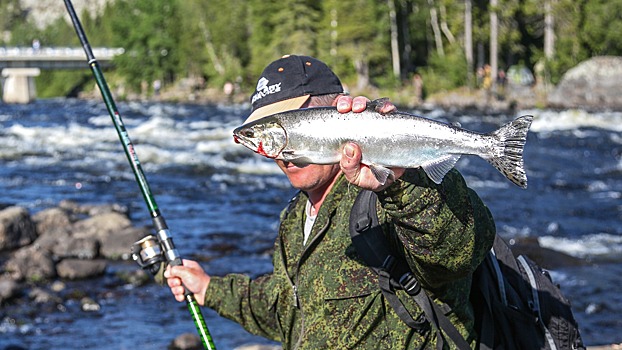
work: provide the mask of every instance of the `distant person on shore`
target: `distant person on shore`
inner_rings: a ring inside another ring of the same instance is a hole
[[[234,86],[232,82],[228,81],[223,85],[223,91],[226,97],[228,102],[231,103],[233,98],[234,88]]]
[[[34,39],[32,42],[32,47],[36,54],[40,49],[40,41],[38,39]]]
[[[492,79],[491,66],[487,64],[486,64],[483,69],[483,73],[484,73],[483,77],[482,84],[483,89],[488,91],[491,89],[493,81]]]
[[[155,97],[159,97],[161,88],[161,81],[158,79],[157,79],[153,81],[153,88]]]
[[[440,304],[447,304],[452,310],[448,317],[459,333],[474,346],[476,337],[472,308],[469,299],[473,271],[483,260],[493,243],[495,227],[491,214],[476,193],[468,188],[459,172],[453,168],[440,185],[431,181],[420,168],[414,169],[393,168],[394,175],[384,184],[379,183],[369,167],[361,163],[362,155],[360,147],[354,143],[346,143],[339,164],[301,166],[281,160],[274,161],[298,192],[281,215],[273,256],[273,271],[257,278],[234,273],[221,277],[208,275],[196,261],[184,260],[183,266],[168,267],[163,274],[177,301],[184,301],[185,287],[193,294],[199,303],[242,325],[247,331],[282,343],[284,349],[398,349],[435,348],[445,340],[435,331],[411,328],[388,303],[378,285],[378,277],[353,247],[349,232],[349,218],[354,201],[361,189],[373,190],[379,198],[376,208],[382,229],[400,257],[411,269],[420,285]],[[368,98],[347,96],[339,79],[324,63],[312,57],[288,55],[269,64],[262,73],[251,98],[252,112],[245,123],[282,111],[307,107],[334,106],[341,113],[365,111]],[[424,311],[410,298],[407,302],[409,312],[417,319]],[[396,109],[392,104],[385,104],[380,113],[390,113]]]
[[[415,93],[415,97],[414,102],[415,102],[415,106],[421,104],[423,101],[423,80],[420,74],[417,73],[413,75],[413,84]]]

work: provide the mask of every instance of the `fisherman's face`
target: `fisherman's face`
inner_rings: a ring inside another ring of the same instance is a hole
[[[311,164],[303,167],[299,167],[290,162],[286,162],[281,160],[276,160],[275,162],[288,178],[293,187],[306,192],[319,191],[323,190],[331,184],[339,173],[340,169],[338,164],[326,165]]]
[[[286,162],[281,160],[275,160],[276,163],[288,178],[294,188],[307,192],[307,193],[315,191],[325,191],[334,181],[337,176],[340,172],[339,164],[324,165],[312,164],[304,166],[297,166],[290,162]],[[316,102],[312,97],[300,108],[317,107],[327,106]]]

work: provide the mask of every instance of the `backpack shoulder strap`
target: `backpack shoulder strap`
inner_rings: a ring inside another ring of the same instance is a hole
[[[352,207],[350,215],[350,233],[352,241],[358,253],[363,259],[367,265],[376,271],[384,266],[387,258],[391,256],[382,228],[380,227],[376,209],[377,196],[374,192],[366,190],[361,190],[358,195]]]
[[[350,234],[354,246],[367,265],[375,271],[378,275],[380,289],[385,298],[396,312],[402,321],[412,328],[420,332],[428,331],[430,323],[434,325],[437,337],[437,348],[442,349],[444,342],[444,337],[441,328],[459,349],[470,349],[469,345],[438,305],[432,300],[422,288],[410,270],[406,262],[393,255],[391,251],[386,237],[379,222],[376,208],[377,196],[374,192],[367,190],[361,190],[352,207],[350,217]],[[411,315],[395,293],[395,289],[403,289],[414,299],[424,312],[425,318],[416,320]]]

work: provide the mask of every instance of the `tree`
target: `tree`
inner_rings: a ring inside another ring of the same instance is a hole
[[[155,80],[160,79],[167,83],[173,82],[182,70],[179,65],[180,59],[180,48],[181,29],[180,24],[184,21],[179,15],[178,4],[176,0],[117,0],[115,7],[115,15],[110,17],[114,27],[114,46],[125,47],[125,54],[115,58],[115,62],[131,87],[138,89],[143,81],[149,83]]]
[[[554,26],[554,17],[552,11],[553,4],[556,0],[545,0],[544,8],[545,14],[544,42],[544,55],[546,60],[549,61],[554,58],[554,41],[555,37]]]
[[[335,29],[336,35],[336,46],[339,53],[334,62],[339,72],[348,79],[353,73],[356,80],[356,89],[363,90],[372,85],[371,75],[385,75],[391,71],[390,46],[390,28],[387,4],[371,0],[353,0],[349,1],[327,0],[323,9],[325,13],[333,13],[338,25]],[[356,8],[356,16],[352,15],[352,10]]]
[[[318,40],[319,26],[322,18],[321,9],[321,2],[308,0],[252,0],[248,2],[249,9],[250,37],[249,41],[251,54],[249,65],[251,75],[257,77],[267,63],[286,54],[301,54],[317,56],[318,50]]]
[[[395,5],[394,0],[387,0],[389,11],[390,24],[391,36],[391,51],[393,72],[394,76],[399,79],[401,76],[401,61],[399,52],[398,33],[397,14]]]
[[[465,5],[464,14],[464,45],[465,55],[467,67],[467,83],[469,87],[473,87],[473,81],[472,77],[474,60],[473,59],[473,37],[472,28],[473,24],[472,17],[472,0],[464,0]]]
[[[245,77],[244,68],[250,60],[247,20],[248,10],[247,2],[243,0],[213,0],[208,2],[201,0],[187,0],[180,6],[185,28],[182,34],[182,65],[187,67],[190,76],[199,76],[207,78],[209,85],[221,87],[227,82],[233,82]]]
[[[498,21],[497,12],[498,0],[490,0],[490,66],[491,68],[490,72],[492,85],[494,86],[496,82],[496,78],[498,70]]]

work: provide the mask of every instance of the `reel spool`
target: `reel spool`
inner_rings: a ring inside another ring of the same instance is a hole
[[[149,235],[134,243],[131,248],[132,258],[143,269],[149,271],[152,275],[156,275],[160,269],[161,263],[165,261],[162,251],[162,249],[157,238],[153,235]]]

